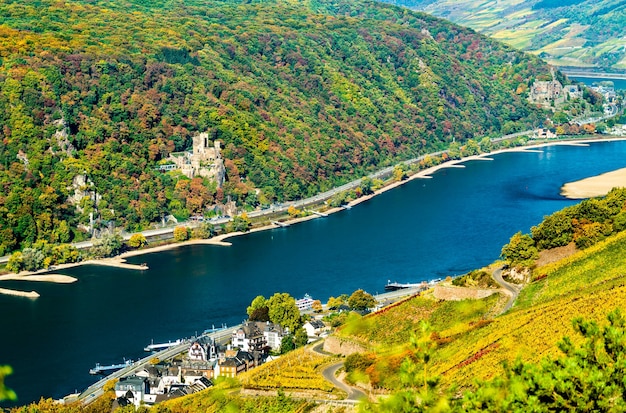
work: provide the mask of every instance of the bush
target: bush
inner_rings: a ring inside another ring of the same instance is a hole
[[[190,233],[189,228],[183,226],[179,226],[179,227],[174,228],[173,232],[174,240],[178,242],[182,242],[188,240],[190,236]]]
[[[367,355],[360,353],[354,353],[347,356],[344,362],[345,371],[349,373],[355,371],[364,371],[375,362],[375,357],[372,355]]]
[[[502,248],[501,256],[511,264],[516,265],[518,264],[527,265],[532,261],[538,258],[538,251],[534,240],[529,235],[518,232],[511,239],[509,243]]]

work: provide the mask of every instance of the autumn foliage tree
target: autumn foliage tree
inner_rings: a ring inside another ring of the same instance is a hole
[[[175,228],[174,228],[173,232],[174,240],[178,242],[180,242],[185,241],[189,239],[190,233],[189,228],[188,228],[184,226],[179,226]]]
[[[140,248],[146,245],[147,241],[144,235],[140,233],[134,233],[130,238],[128,242],[128,245],[133,248]]]

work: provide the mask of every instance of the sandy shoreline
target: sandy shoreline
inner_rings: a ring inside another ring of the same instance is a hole
[[[466,157],[458,160],[451,160],[418,172],[401,181],[391,183],[369,195],[364,196],[352,201],[347,205],[351,207],[357,205],[385,192],[396,188],[415,179],[427,179],[432,178],[431,174],[441,169],[464,167],[463,163],[474,160],[485,161],[493,161],[490,156],[508,152],[541,152],[541,148],[554,145],[586,146],[590,143],[620,140],[626,140],[626,136],[615,138],[589,139],[582,140],[546,142],[522,147],[506,148],[483,154]],[[224,241],[229,238],[256,232],[280,228],[273,223],[244,233],[236,232],[224,234],[208,239],[196,239],[126,252],[116,257],[98,260],[92,260],[54,266],[54,271],[85,265],[101,265],[140,270],[148,270],[147,266],[126,263],[127,258],[164,251],[191,245],[207,245],[230,246],[230,242]],[[74,281],[67,281],[67,276],[55,277],[49,269],[33,272],[22,272],[18,274],[0,275],[0,280],[24,280],[54,282],[64,283]],[[622,170],[612,172],[588,179],[591,184],[585,183],[585,185],[598,186],[604,181],[608,186],[616,179],[621,179],[626,186],[626,167]],[[319,218],[320,216],[314,215],[284,221],[287,226]],[[346,209],[338,206],[323,213],[329,215]],[[33,278],[45,272],[44,280]]]
[[[582,199],[599,196],[604,196],[612,189],[616,187],[626,187],[626,167],[615,171],[608,172],[603,174],[568,183],[562,186],[560,194],[570,199]]]

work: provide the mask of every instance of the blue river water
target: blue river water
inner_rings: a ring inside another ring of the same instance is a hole
[[[57,398],[86,387],[96,380],[87,371],[97,362],[108,364],[121,362],[122,358],[138,358],[150,340],[161,341],[190,336],[212,326],[242,322],[247,304],[258,294],[269,296],[275,292],[287,292],[298,298],[306,293],[322,300],[361,288],[371,293],[382,292],[387,281],[413,282],[460,274],[488,264],[498,258],[502,247],[516,231],[527,232],[545,216],[574,202],[560,196],[560,187],[567,182],[626,167],[626,141],[594,142],[588,146],[554,146],[542,148],[540,152],[508,152],[492,156],[493,160],[465,162],[465,168],[447,168],[434,173],[432,179],[417,179],[348,210],[322,218],[284,228],[232,238],[232,247],[192,246],[132,258],[135,263],[147,262],[151,270],[144,272],[95,266],[79,267],[63,272],[78,278],[79,282],[70,285],[3,281],[2,287],[38,291],[42,296],[36,300],[1,295],[0,364],[10,364],[15,372],[5,380],[18,394],[20,404],[35,400],[41,396]]]
[[[608,81],[613,82],[614,88],[617,90],[621,89],[622,90],[626,90],[626,79],[611,79],[592,77],[580,77],[572,76],[571,79],[584,83],[585,85],[592,86],[595,84]]]

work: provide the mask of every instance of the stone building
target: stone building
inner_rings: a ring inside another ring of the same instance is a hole
[[[211,144],[208,133],[205,132],[193,137],[193,146],[191,151],[172,153],[169,158],[183,174],[190,178],[197,177],[203,177],[215,180],[218,186],[221,187],[225,181],[226,172],[221,154],[220,142],[216,140]]]
[[[553,80],[549,81],[535,81],[531,87],[529,96],[529,100],[533,103],[550,106],[552,102],[557,103],[563,103],[565,96],[562,84],[557,80]]]

